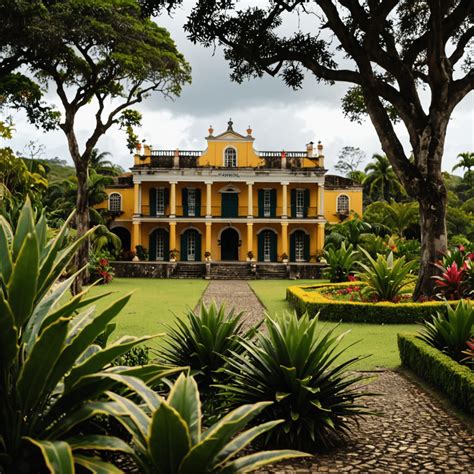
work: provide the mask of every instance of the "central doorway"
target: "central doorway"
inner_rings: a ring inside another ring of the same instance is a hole
[[[220,241],[221,249],[221,261],[238,261],[239,234],[234,228],[228,228],[221,233]]]

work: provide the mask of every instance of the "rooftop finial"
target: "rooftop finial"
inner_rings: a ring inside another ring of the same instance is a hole
[[[233,123],[231,117],[228,122],[228,126],[227,131],[234,131],[233,128]]]

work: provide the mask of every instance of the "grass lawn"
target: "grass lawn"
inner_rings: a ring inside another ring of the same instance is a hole
[[[352,367],[361,370],[370,370],[381,367],[394,368],[400,365],[400,361],[397,344],[397,333],[402,332],[413,332],[417,330],[417,325],[390,325],[355,323],[341,323],[337,332],[351,331],[344,339],[343,345],[347,346],[357,341],[361,341],[349,348],[343,357],[348,358],[360,355],[372,355],[358,363]],[[287,287],[293,285],[313,284],[315,280],[300,280],[293,282],[285,280],[260,280],[249,283],[265,306],[270,314],[278,313],[292,309],[285,299]],[[334,327],[337,323],[329,322],[322,322],[326,328]]]
[[[117,327],[110,339],[115,339],[124,335],[142,336],[165,332],[160,323],[171,323],[175,318],[175,314],[181,315],[189,308],[194,308],[200,298],[208,283],[204,280],[178,280],[154,279],[115,278],[110,285],[97,286],[91,289],[90,295],[94,295],[112,292],[112,294],[96,302],[97,310],[102,310],[118,298],[134,290],[135,291],[127,305],[115,319]],[[157,347],[160,338],[157,338],[146,344],[152,347]]]

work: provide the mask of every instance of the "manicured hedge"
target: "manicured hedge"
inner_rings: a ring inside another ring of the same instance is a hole
[[[395,324],[416,323],[428,319],[434,312],[445,309],[445,302],[399,303],[381,302],[377,303],[338,301],[327,298],[322,293],[330,289],[354,286],[354,282],[346,282],[342,283],[329,283],[301,286],[292,286],[287,289],[286,298],[294,307],[299,315],[307,311],[311,315],[316,315],[319,311],[321,320]],[[357,282],[357,286],[363,286],[363,282]],[[450,304],[455,305],[458,301],[451,301]]]
[[[474,414],[474,372],[468,367],[458,363],[437,349],[434,348],[414,335],[408,334],[398,334],[398,345],[401,359],[403,364],[411,369],[419,376],[425,380],[433,384],[444,392],[451,400],[456,405],[470,414]]]

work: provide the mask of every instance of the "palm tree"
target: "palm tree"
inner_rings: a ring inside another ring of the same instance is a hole
[[[391,197],[399,193],[403,194],[404,190],[393,169],[386,155],[374,154],[372,158],[374,160],[365,167],[366,176],[363,180],[364,186],[368,186],[370,196],[371,195],[380,198],[388,202]]]
[[[458,163],[452,168],[452,172],[453,171],[457,169],[462,168],[467,170],[467,173],[470,173],[472,167],[473,169],[474,167],[474,152],[462,152],[457,155],[457,158],[459,158]]]
[[[105,158],[112,156],[110,152],[101,152],[95,147],[91,153],[89,164],[89,168],[95,170],[99,174],[111,176],[117,176],[125,171],[118,165]]]
[[[387,214],[387,221],[386,223],[392,230],[394,232],[400,236],[403,236],[404,231],[412,225],[419,222],[419,208],[417,202],[397,202],[392,199],[390,203],[384,203],[384,209]]]

